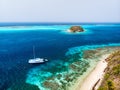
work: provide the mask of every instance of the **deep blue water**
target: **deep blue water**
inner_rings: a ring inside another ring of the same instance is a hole
[[[61,29],[59,25],[59,30],[41,30],[43,29],[38,30],[34,29],[35,30],[11,30],[3,31],[5,30],[0,31],[0,90],[6,90],[10,87],[16,87],[15,90],[19,90],[20,86],[22,85],[25,87],[24,90],[28,90],[29,86],[27,89],[26,87],[30,85],[26,85],[25,81],[27,72],[32,68],[36,67],[36,65],[34,65],[28,64],[28,59],[33,58],[32,47],[35,46],[36,57],[43,57],[48,59],[50,61],[46,63],[41,65],[41,66],[46,67],[47,64],[52,62],[53,63],[54,63],[56,59],[63,58],[68,49],[74,47],[78,46],[91,45],[97,45],[115,43],[120,43],[120,26],[119,24],[111,26],[109,25],[101,26],[89,25],[88,23],[88,27],[86,26],[85,25],[85,29],[89,30],[92,33],[78,34],[69,34],[65,33],[62,31],[63,29],[61,24]],[[65,25],[68,27],[69,27],[69,25]],[[49,26],[52,27],[52,26],[53,25]]]

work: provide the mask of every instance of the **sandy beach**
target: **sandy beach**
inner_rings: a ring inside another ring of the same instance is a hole
[[[93,67],[95,68],[91,71],[89,75],[85,77],[86,78],[82,81],[83,82],[79,81],[81,79],[78,79],[78,82],[76,82],[76,84],[70,89],[72,90],[74,87],[74,90],[98,90],[96,89],[99,87],[100,83],[101,82],[104,75],[104,71],[107,66],[107,62],[104,60],[111,54],[105,54],[107,55],[103,55],[100,59],[100,60],[96,66],[97,67]],[[93,88],[94,86],[94,89]]]

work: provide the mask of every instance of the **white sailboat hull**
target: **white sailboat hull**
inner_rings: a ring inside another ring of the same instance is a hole
[[[43,63],[49,60],[41,58],[36,58],[34,59],[29,59],[28,63],[34,63],[32,64],[37,63]]]

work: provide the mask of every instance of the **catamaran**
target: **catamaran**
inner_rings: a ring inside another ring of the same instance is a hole
[[[35,47],[33,45],[33,54],[34,58],[33,59],[29,59],[28,63],[34,64],[37,63],[35,64],[39,63],[43,63],[47,61],[48,61],[48,59],[40,58],[36,58],[35,55]]]

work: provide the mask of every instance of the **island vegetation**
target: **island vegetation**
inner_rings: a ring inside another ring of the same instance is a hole
[[[85,30],[80,26],[72,26],[71,28],[70,26],[69,32],[75,33],[78,32],[83,32]]]
[[[118,51],[116,51],[107,58],[106,60],[108,63],[108,65],[106,69],[105,68],[105,73],[104,78],[98,90],[120,90],[120,50]]]

